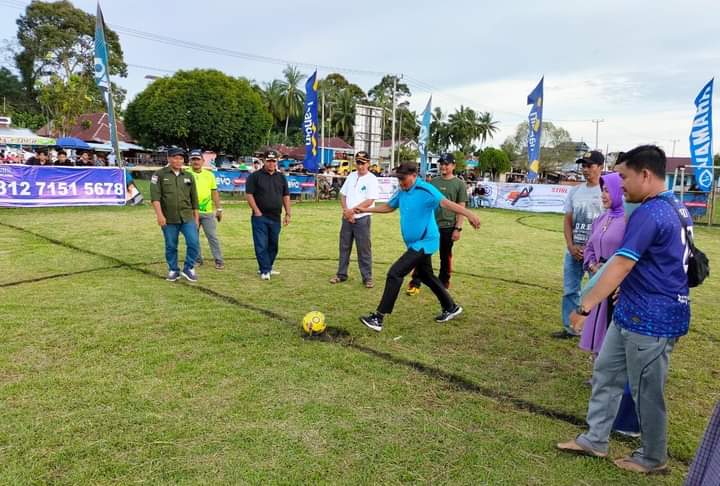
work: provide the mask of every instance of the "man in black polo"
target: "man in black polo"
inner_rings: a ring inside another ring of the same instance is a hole
[[[273,270],[273,265],[278,252],[278,243],[281,226],[282,209],[285,208],[284,226],[289,225],[291,216],[289,191],[287,181],[284,175],[277,170],[277,155],[275,151],[269,151],[265,154],[263,167],[249,175],[246,182],[246,196],[252,211],[251,221],[256,258],[259,266],[259,272],[262,280],[270,280],[271,274],[279,274]]]

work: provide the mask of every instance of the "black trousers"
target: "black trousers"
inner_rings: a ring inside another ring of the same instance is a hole
[[[383,314],[388,314],[392,312],[399,293],[403,284],[403,280],[414,268],[417,273],[420,280],[435,294],[444,310],[449,310],[455,308],[455,303],[447,290],[440,281],[434,274],[432,267],[431,255],[426,254],[422,251],[417,251],[409,248],[391,267],[387,275],[386,282],[382,298],[378,307],[377,311]]]
[[[454,243],[452,236],[455,228],[440,228],[440,248],[439,252],[440,260],[440,268],[438,278],[445,287],[448,289],[452,270],[452,250]],[[417,288],[421,287],[421,280],[415,270],[412,275],[412,279],[410,285]]]

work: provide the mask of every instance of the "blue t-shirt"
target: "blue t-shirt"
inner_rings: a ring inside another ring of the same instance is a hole
[[[440,239],[439,230],[435,218],[435,211],[440,205],[441,201],[445,198],[439,190],[430,184],[418,179],[416,183],[407,191],[400,189],[394,194],[387,204],[391,207],[400,209],[400,216],[401,232],[405,243],[408,248],[428,254],[434,253],[439,250]]]
[[[688,227],[692,228],[692,221],[687,210],[673,197],[671,192],[664,192],[659,196],[646,201],[632,213],[628,222],[623,242],[615,254],[634,260],[636,264],[620,286],[620,296],[613,315],[614,321],[618,326],[639,334],[665,338],[672,338],[684,335],[688,332],[690,317],[689,294],[687,275],[687,266],[689,251],[685,232],[673,205],[679,208]]]

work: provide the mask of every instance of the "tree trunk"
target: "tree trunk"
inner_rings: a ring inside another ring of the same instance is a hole
[[[285,130],[284,135],[285,133],[285,138],[287,138],[288,132],[289,119],[289,115],[287,115],[286,120],[285,126]]]

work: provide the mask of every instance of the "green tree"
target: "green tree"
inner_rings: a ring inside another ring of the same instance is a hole
[[[294,66],[289,65],[283,71],[284,79],[280,81],[285,112],[285,137],[287,137],[290,118],[299,119],[303,109],[305,95],[300,85],[302,80],[305,76]]]
[[[392,125],[393,85],[396,79],[397,83],[395,93],[396,109],[408,108],[409,102],[403,99],[411,96],[411,92],[408,86],[400,80],[397,76],[391,75],[385,75],[380,82],[368,91],[368,98],[373,105],[383,108],[383,137],[388,138],[392,138]]]
[[[451,142],[449,130],[445,115],[440,107],[434,107],[432,114],[432,118],[430,126],[429,143],[429,150],[434,153],[445,152],[447,151]]]
[[[94,85],[90,84],[88,78],[73,73],[66,81],[58,76],[52,76],[49,82],[41,86],[38,96],[38,100],[50,119],[53,132],[65,137],[76,123],[79,116],[94,109],[97,105],[97,101],[93,98],[92,93]]]
[[[488,172],[492,174],[492,179],[495,180],[498,174],[510,171],[512,168],[508,155],[502,150],[491,147],[488,147],[479,153],[478,160],[480,172],[484,173]]]
[[[556,126],[551,122],[543,122],[542,127],[540,161],[540,168],[541,172],[557,170],[563,165],[572,161],[575,155],[575,146],[568,131],[562,127]],[[519,124],[514,135],[507,138],[504,144],[507,148],[511,147],[520,156],[513,161],[514,167],[521,169],[527,169],[527,148],[528,122],[526,121]]]
[[[338,92],[332,113],[331,121],[334,133],[341,137],[346,141],[350,141],[353,135],[355,116],[355,107],[357,99],[354,93],[346,87]]]
[[[262,145],[272,124],[272,117],[260,97],[247,80],[230,77],[218,70],[179,71],[171,77],[160,78],[152,83],[129,104],[126,111],[125,124],[129,131],[139,142],[148,147],[177,145],[186,148],[201,148],[241,155],[249,154]]]
[[[274,80],[271,82],[265,83],[265,87],[261,91],[261,95],[266,107],[273,117],[273,125],[279,127],[281,122],[286,119],[287,111],[285,105],[283,89],[284,89],[280,80]]]
[[[400,145],[397,150],[398,150],[398,159],[400,163],[405,162],[417,162],[419,159],[420,154],[419,154],[418,150],[412,149],[407,147],[403,145]]]
[[[491,112],[483,112],[481,113],[477,113],[475,122],[481,143],[484,145],[488,139],[492,139],[494,135],[499,129],[497,121],[493,120]]]
[[[67,84],[72,76],[80,76],[92,80],[94,76],[94,46],[95,16],[75,7],[67,0],[51,2],[33,1],[16,21],[18,27],[17,36],[19,51],[14,57],[26,93],[30,99],[35,99],[41,86],[48,83],[57,83],[58,78]],[[112,29],[106,28],[105,32],[109,56],[109,71],[111,75],[127,77],[127,70],[118,36]],[[113,90],[114,98],[118,107],[123,103],[125,91],[114,85]],[[91,94],[98,102],[102,102],[99,90],[92,84],[88,83],[92,88]]]
[[[479,136],[479,130],[477,124],[477,117],[475,111],[471,108],[462,105],[455,112],[449,115],[448,120],[448,127],[450,140],[457,148],[464,152],[470,152],[474,151],[474,147],[472,143]]]

